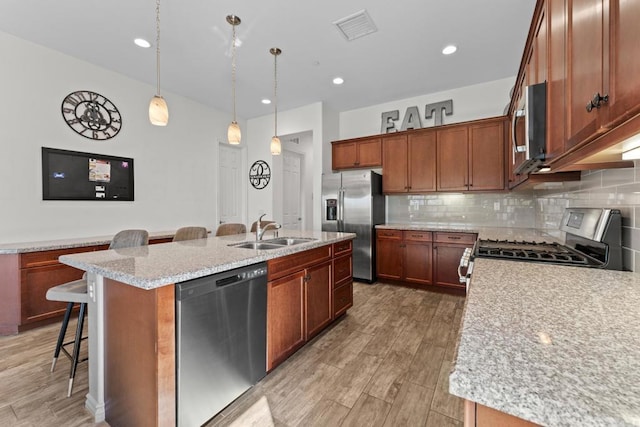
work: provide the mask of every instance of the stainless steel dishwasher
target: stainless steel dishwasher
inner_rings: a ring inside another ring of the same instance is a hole
[[[266,375],[266,341],[267,271],[265,262],[202,278],[176,284],[176,352],[177,416],[178,426],[200,426],[212,417]]]

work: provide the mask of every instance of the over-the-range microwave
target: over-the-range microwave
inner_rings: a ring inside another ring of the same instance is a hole
[[[545,160],[546,140],[546,82],[530,85],[525,88],[524,106],[517,108],[512,117],[512,127],[511,132],[513,151],[514,173],[518,175],[534,172],[541,168]],[[525,159],[516,165],[517,153],[525,153]]]

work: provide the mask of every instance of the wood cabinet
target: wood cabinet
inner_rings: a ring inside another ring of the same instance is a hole
[[[433,251],[434,277],[433,281],[434,285],[462,289],[466,288],[465,284],[459,283],[458,267],[464,250],[468,247],[472,247],[477,238],[477,234],[469,233],[435,232],[434,237]]]
[[[468,400],[465,400],[464,413],[464,427],[494,427],[498,426],[503,427],[535,427],[539,425],[525,420]]]
[[[403,275],[402,265],[403,261],[402,246],[402,231],[396,230],[378,229],[376,232],[376,273],[379,279],[401,280]]]
[[[332,319],[336,319],[347,311],[353,304],[353,270],[352,247],[352,240],[335,243],[333,249],[334,254],[333,267],[333,277],[332,286],[333,290],[332,301]]]
[[[338,316],[344,313],[353,304],[352,271],[352,241],[344,241],[267,261],[268,278],[267,291],[267,370],[271,370],[281,363],[328,325]]]
[[[436,191],[436,131],[429,129],[423,129],[406,134],[383,137],[383,192],[387,194],[398,193],[420,193]]]
[[[424,287],[432,283],[432,233],[428,231],[422,231],[378,229],[376,233],[376,261],[378,278],[389,279],[414,285],[414,287]]]
[[[332,169],[337,170],[346,169],[380,167],[382,164],[382,139],[378,136],[375,137],[359,138],[350,140],[336,141],[332,142]]]
[[[437,191],[478,191],[501,190],[505,189],[505,171],[504,118],[499,118],[466,125],[453,126],[437,131]]]

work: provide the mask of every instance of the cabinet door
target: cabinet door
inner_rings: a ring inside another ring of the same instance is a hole
[[[357,147],[355,142],[347,142],[343,143],[332,143],[332,168],[335,170],[347,168],[352,168],[356,166],[357,158]]]
[[[358,149],[356,164],[357,167],[378,167],[382,165],[382,142],[381,138],[373,138],[375,139],[360,141],[357,143]]]
[[[609,96],[609,121],[613,124],[618,124],[640,111],[640,2],[628,0],[611,0],[609,12],[610,16],[609,23],[609,86],[606,92]]]
[[[305,312],[306,324],[306,338],[307,340],[314,336],[330,323],[332,318],[332,311],[331,296],[333,290],[331,280],[332,276],[331,265],[330,261],[323,264],[307,269],[305,279],[305,296],[306,308]]]
[[[439,131],[437,133],[437,156],[438,160],[437,165],[438,178],[437,187],[438,191],[464,191],[468,189],[468,130],[466,126],[461,126]]]
[[[431,243],[418,242],[406,240],[404,246],[404,279],[408,282],[420,284],[429,285],[432,283],[432,247]]]
[[[426,131],[421,131],[408,135],[408,173],[409,177],[408,182],[409,192],[415,192],[419,193],[436,191],[436,132],[431,130]]]
[[[547,128],[546,157],[549,162],[564,153],[565,148],[566,96],[565,92],[566,72],[566,17],[565,0],[547,0],[548,42],[548,54],[547,103]]]
[[[397,136],[383,138],[383,165],[382,184],[384,193],[406,193],[408,190],[407,173],[408,164],[407,163],[408,152],[407,145],[407,135],[399,135]]]
[[[267,370],[271,370],[304,344],[305,340],[304,305],[304,283],[305,271],[301,271],[267,283]]]
[[[502,122],[471,126],[470,130],[469,157],[469,172],[470,176],[469,185],[469,190],[473,191],[492,190],[503,190],[505,182],[504,131]]]
[[[465,289],[465,285],[459,282],[458,269],[460,259],[466,247],[462,245],[453,245],[438,243],[434,243],[434,261],[435,267],[434,284],[441,286],[453,287]]]
[[[46,293],[49,288],[65,283],[80,279],[84,275],[82,271],[66,265],[58,264],[39,267],[21,269],[21,323],[25,324],[53,317],[58,316],[64,313],[67,304],[63,302],[52,301],[46,300]]]
[[[600,120],[599,116],[600,110],[595,108],[588,112],[586,106],[597,93],[603,94],[603,1],[609,0],[568,0],[568,64],[567,93],[569,97],[567,124],[567,149],[591,138],[598,131]]]
[[[393,230],[388,231],[384,230],[378,230],[378,238],[376,242],[377,246],[376,251],[376,263],[377,277],[395,280],[400,280],[402,277],[402,258],[403,258],[401,245],[402,243],[402,232]],[[389,237],[382,235],[386,233],[389,234]]]

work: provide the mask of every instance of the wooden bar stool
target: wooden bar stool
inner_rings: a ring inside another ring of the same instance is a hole
[[[79,357],[81,341],[87,338],[82,335],[88,300],[86,272],[82,279],[66,283],[48,289],[46,296],[47,300],[55,301],[68,302],[59,334],[55,350],[51,368],[51,372],[54,371],[59,355],[61,351],[71,359],[71,366],[67,397],[71,396],[77,365],[80,362]],[[115,235],[110,245],[109,249],[117,249],[122,248],[148,245],[148,232],[145,230],[123,230]],[[64,340],[71,313],[75,304],[80,304],[75,339],[65,343]],[[74,344],[73,352],[71,355],[65,348],[66,345]]]

